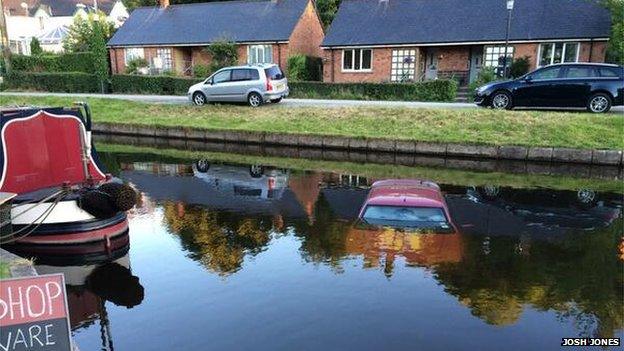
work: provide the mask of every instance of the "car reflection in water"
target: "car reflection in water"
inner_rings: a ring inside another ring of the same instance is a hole
[[[144,289],[138,278],[131,273],[128,254],[116,260],[97,264],[65,266],[35,265],[35,268],[39,274],[45,274],[60,273],[64,274],[66,286],[71,329],[76,332],[82,329],[86,329],[91,325],[99,321],[102,350],[113,350],[113,342],[110,328],[111,322],[108,317],[106,302],[111,302],[116,305],[131,308],[140,304],[144,297]]]
[[[193,169],[194,176],[205,181],[221,191],[225,193],[230,193],[235,196],[243,196],[256,197],[263,200],[272,199],[280,199],[284,191],[288,184],[288,176],[287,172],[277,169],[265,169],[265,167],[258,165],[251,165],[247,168],[245,167],[223,164],[211,164],[206,158],[195,162]]]

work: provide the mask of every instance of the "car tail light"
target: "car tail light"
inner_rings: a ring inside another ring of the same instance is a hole
[[[269,91],[273,90],[273,85],[272,87],[271,80],[269,79],[267,79],[266,86],[266,90]]]

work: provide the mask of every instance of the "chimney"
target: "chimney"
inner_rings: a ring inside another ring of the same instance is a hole
[[[167,8],[170,4],[170,0],[159,0],[159,4],[161,8]]]

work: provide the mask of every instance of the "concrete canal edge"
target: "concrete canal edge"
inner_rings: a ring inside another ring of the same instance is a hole
[[[548,147],[498,146],[471,144],[441,143],[373,138],[364,138],[286,133],[186,128],[182,127],[162,127],[142,125],[126,124],[96,123],[93,127],[94,133],[148,137],[254,144],[292,146],[345,150],[363,150],[371,152],[387,152],[430,155],[442,157],[464,157],[490,159],[569,163],[617,166],[623,166],[623,150],[558,148]]]

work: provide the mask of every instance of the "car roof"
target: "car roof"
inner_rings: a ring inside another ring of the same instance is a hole
[[[541,68],[550,67],[561,66],[580,65],[595,66],[604,67],[623,68],[623,67],[616,64],[603,63],[585,62],[567,62],[565,63],[560,63],[548,65],[540,67]]]
[[[277,66],[277,64],[272,63],[270,64],[253,64],[241,65],[224,67],[219,70],[232,69],[247,69],[251,68],[264,69],[274,66]]]

